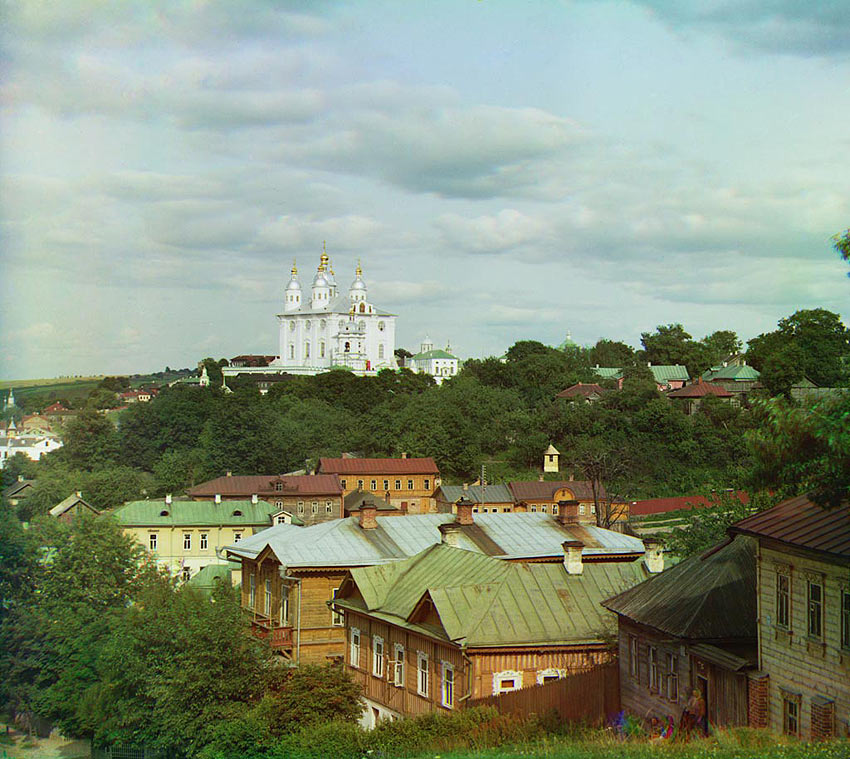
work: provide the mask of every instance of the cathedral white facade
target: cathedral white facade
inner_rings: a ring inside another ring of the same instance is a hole
[[[279,356],[267,366],[252,370],[263,373],[318,374],[336,367],[345,368],[359,375],[373,375],[385,368],[396,369],[395,348],[395,315],[380,309],[370,301],[359,261],[354,279],[346,292],[340,293],[328,254],[323,250],[318,268],[310,284],[301,282],[296,265],[292,266],[290,279],[284,291],[283,312],[277,315],[279,326]],[[225,369],[223,374],[252,373],[248,368]]]

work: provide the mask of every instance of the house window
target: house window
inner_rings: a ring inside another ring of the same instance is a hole
[[[191,550],[192,537],[192,533],[183,533],[183,550]]]
[[[294,344],[291,344],[287,347],[289,347],[289,358],[294,360],[295,356],[295,348]]]
[[[150,551],[156,551],[158,543],[158,537],[156,533],[149,533],[149,547]]]
[[[283,506],[283,501],[279,500],[275,501],[275,506],[278,508],[282,508]]]
[[[280,492],[283,490],[283,484],[282,482],[278,482],[276,483],[275,484],[275,491]]]
[[[417,654],[417,693],[422,696],[428,696],[429,682],[429,664],[428,655],[420,651]]]
[[[841,614],[841,644],[843,648],[850,649],[850,589],[844,589],[841,595],[842,599]]]
[[[676,655],[668,653],[666,657],[667,659],[667,670],[666,693],[667,699],[674,702],[678,702],[678,663]]]
[[[370,490],[375,491],[377,488],[377,480],[373,479],[370,482]]]
[[[234,532],[234,535],[233,542],[236,543],[240,542],[242,538],[242,532]]]
[[[281,591],[280,621],[281,625],[287,625],[289,620],[289,592],[288,588],[284,586]]]
[[[373,663],[372,674],[377,677],[382,677],[384,670],[384,639],[376,635],[373,638]]]
[[[536,505],[532,505],[531,508],[531,512],[533,513],[537,513],[537,507]]]
[[[266,578],[264,585],[264,613],[266,616],[270,616],[272,605],[272,593],[271,580]]]
[[[304,344],[304,358],[309,360],[310,356],[310,344],[307,340]]]
[[[349,662],[352,667],[359,668],[360,664],[360,650],[361,634],[359,629],[352,626],[350,636],[350,641]]]
[[[255,575],[252,573],[249,578],[249,608],[253,609],[255,604],[255,600],[256,582]]]
[[[397,479],[396,479],[394,483],[395,487],[395,490],[400,490],[401,488],[401,480]]]
[[[321,358],[325,358],[326,354],[326,345],[324,341],[319,342],[319,353]]]
[[[552,507],[552,513],[553,515],[557,515],[559,511],[559,508],[557,504],[553,504]]]
[[[430,480],[429,478],[425,478],[423,482],[423,487],[426,491],[430,490]]]
[[[344,626],[344,618],[343,614],[334,607],[332,607],[332,626]],[[337,587],[332,589],[332,600],[336,600],[339,587]]]
[[[585,504],[579,504],[579,506],[578,511],[580,515],[584,515],[585,513]]]
[[[414,488],[414,483],[413,479],[408,479],[407,484],[408,491],[409,490],[413,490]]]
[[[781,573],[776,575],[776,625],[786,629],[790,629],[790,576],[786,574]]]
[[[328,500],[330,501],[326,501],[325,505],[326,511],[327,514],[331,514],[333,509],[333,505],[332,501]]]
[[[454,669],[450,663],[442,661],[442,677],[441,702],[444,707],[453,708],[454,698]]]
[[[397,687],[403,687],[405,682],[404,677],[404,649],[403,645],[399,643],[394,643],[394,685]]]
[[[800,695],[792,694],[783,691],[783,732],[788,735],[800,737],[799,723]]]
[[[493,674],[493,691],[494,695],[520,689],[522,686],[522,672],[516,671],[503,671]]]
[[[564,675],[564,671],[553,668],[543,669],[538,671],[536,677],[538,685],[555,681],[561,679]]]
[[[657,648],[651,645],[648,649],[649,677],[649,691],[658,692],[659,679],[658,678],[658,655]]]
[[[191,571],[189,567],[184,567],[181,572],[181,578],[183,582],[187,582],[191,576]]]
[[[637,636],[629,635],[629,669],[630,675],[634,680],[639,680],[639,662],[638,657],[639,651]]]
[[[541,510],[542,513],[547,513],[547,507],[546,505],[542,505],[540,510]]]
[[[817,638],[822,638],[823,588],[819,582],[808,581],[808,635]]]
[[[199,543],[200,550],[208,550],[208,533],[201,533],[200,536],[200,545]]]
[[[358,479],[357,484],[358,489],[362,490],[364,487],[364,480],[360,479]]]
[[[383,489],[384,491],[388,491],[389,489],[389,481],[390,480],[387,479],[383,480]]]
[[[311,510],[314,515],[318,513],[318,505],[319,505],[317,501],[313,501],[311,505]]]
[[[341,487],[344,489],[346,488],[346,481],[345,479],[341,479],[340,482]]]
[[[299,515],[303,515],[304,513],[304,502],[302,501],[298,501],[297,504],[297,511]]]

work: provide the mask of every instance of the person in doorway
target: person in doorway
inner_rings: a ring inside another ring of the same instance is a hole
[[[682,733],[688,735],[694,730],[698,730],[707,735],[706,703],[704,697],[699,689],[694,689],[683,711],[680,723]]]

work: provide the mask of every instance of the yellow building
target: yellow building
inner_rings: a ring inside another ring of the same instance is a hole
[[[220,549],[231,546],[273,524],[300,523],[297,519],[273,505],[255,497],[250,500],[197,501],[175,500],[167,496],[162,500],[149,500],[129,502],[115,511],[113,515],[125,531],[154,555],[161,566],[187,580],[206,566],[227,563]]]

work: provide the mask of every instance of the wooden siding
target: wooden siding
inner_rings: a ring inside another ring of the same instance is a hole
[[[766,547],[762,545],[759,552],[759,589],[760,617],[759,621],[761,668],[770,675],[769,702],[769,727],[776,732],[783,731],[783,692],[800,695],[800,735],[807,740],[812,735],[812,700],[821,697],[835,701],[836,733],[844,738],[850,734],[850,650],[841,648],[840,604],[842,590],[850,591],[850,575],[848,569],[800,554]],[[823,588],[823,636],[820,640],[808,638],[807,582],[810,577],[821,581]],[[776,608],[776,579],[779,572],[788,572],[791,580],[790,626],[786,629],[778,627]]]
[[[339,478],[344,490],[343,498],[358,489],[384,499],[388,492],[391,504],[398,508],[405,507],[410,514],[427,513],[436,512],[437,508],[434,492],[439,486],[440,479],[439,472],[427,475],[417,474],[340,474]],[[412,479],[413,485],[412,490],[407,485]],[[401,488],[396,488],[396,481],[400,484]],[[426,489],[426,479],[429,485]],[[372,487],[373,480],[376,485]]]
[[[503,714],[519,714],[525,716],[545,714],[555,710],[562,721],[600,723],[620,710],[618,664],[614,660],[583,672],[576,673],[555,681],[470,701],[470,706],[494,706]]]

